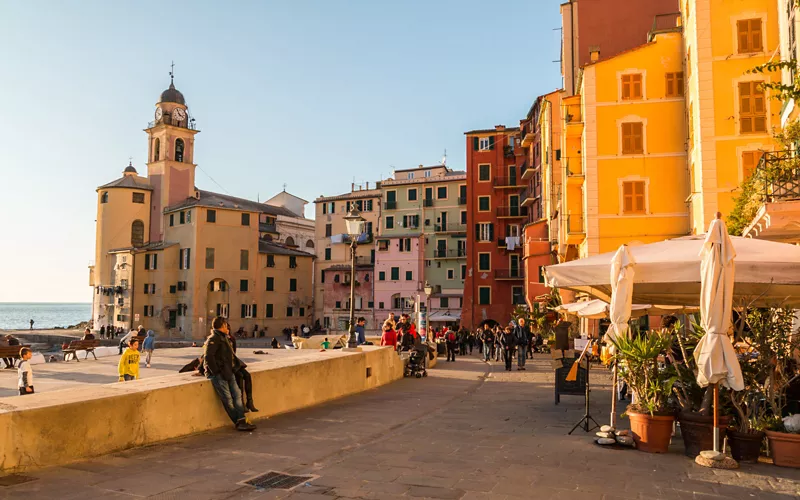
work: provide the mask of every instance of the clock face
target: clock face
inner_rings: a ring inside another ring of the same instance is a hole
[[[157,107],[156,111],[155,112],[155,118],[157,121],[161,119],[163,115],[163,111],[161,107]]]
[[[186,112],[181,108],[176,108],[173,112],[173,116],[175,120],[179,122],[185,120],[186,118]]]

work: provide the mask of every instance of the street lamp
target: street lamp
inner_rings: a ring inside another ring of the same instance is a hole
[[[427,337],[427,331],[430,324],[430,316],[431,312],[430,305],[430,297],[432,293],[433,289],[432,285],[426,280],[425,284],[423,289],[426,296],[426,314],[425,333]]]
[[[356,250],[358,238],[363,234],[366,223],[365,219],[354,208],[344,217],[347,233],[350,237],[351,241],[350,250],[351,248],[351,271],[350,294],[349,334],[347,349],[357,349],[357,342],[355,320],[355,313],[354,304],[355,300],[356,262]]]

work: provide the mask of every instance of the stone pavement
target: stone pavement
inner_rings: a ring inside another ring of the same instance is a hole
[[[553,405],[552,375],[547,358],[538,358],[523,372],[505,372],[500,364],[487,365],[469,356],[454,363],[442,363],[425,379],[406,379],[373,391],[260,422],[257,432],[241,433],[225,430],[184,438],[155,446],[123,452],[95,460],[26,473],[33,481],[0,489],[0,499],[47,498],[259,499],[328,500],[336,498],[391,499],[401,498],[480,499],[564,498],[576,499],[733,498],[784,499],[800,496],[800,470],[784,469],[765,464],[747,465],[736,471],[718,471],[701,468],[683,456],[677,443],[668,455],[653,455],[631,450],[599,449],[585,433],[565,435],[583,413],[583,398],[575,396],[562,397],[561,405]],[[317,476],[293,490],[259,490],[240,483],[269,470]],[[601,423],[608,419],[609,379],[603,370],[594,370],[593,414]]]

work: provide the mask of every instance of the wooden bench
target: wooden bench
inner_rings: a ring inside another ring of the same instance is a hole
[[[82,350],[86,351],[85,360],[91,352],[95,360],[97,359],[94,350],[100,343],[100,341],[96,339],[92,340],[74,340],[70,342],[67,348],[63,348],[62,351],[64,355],[64,361],[68,361],[70,356],[79,362],[76,352]]]
[[[12,366],[15,366],[16,360],[20,359],[20,350],[24,347],[30,348],[30,345],[17,345],[15,346],[0,346],[0,358],[9,358],[13,360]]]

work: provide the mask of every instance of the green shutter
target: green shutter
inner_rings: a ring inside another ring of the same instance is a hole
[[[493,223],[489,223],[488,227],[489,231],[489,241],[493,241],[494,237],[493,227]]]
[[[473,137],[473,149],[474,151],[478,151],[479,149],[479,138],[477,137]]]
[[[494,149],[495,139],[495,137],[494,136],[490,136],[489,139],[489,149],[492,150]]]

